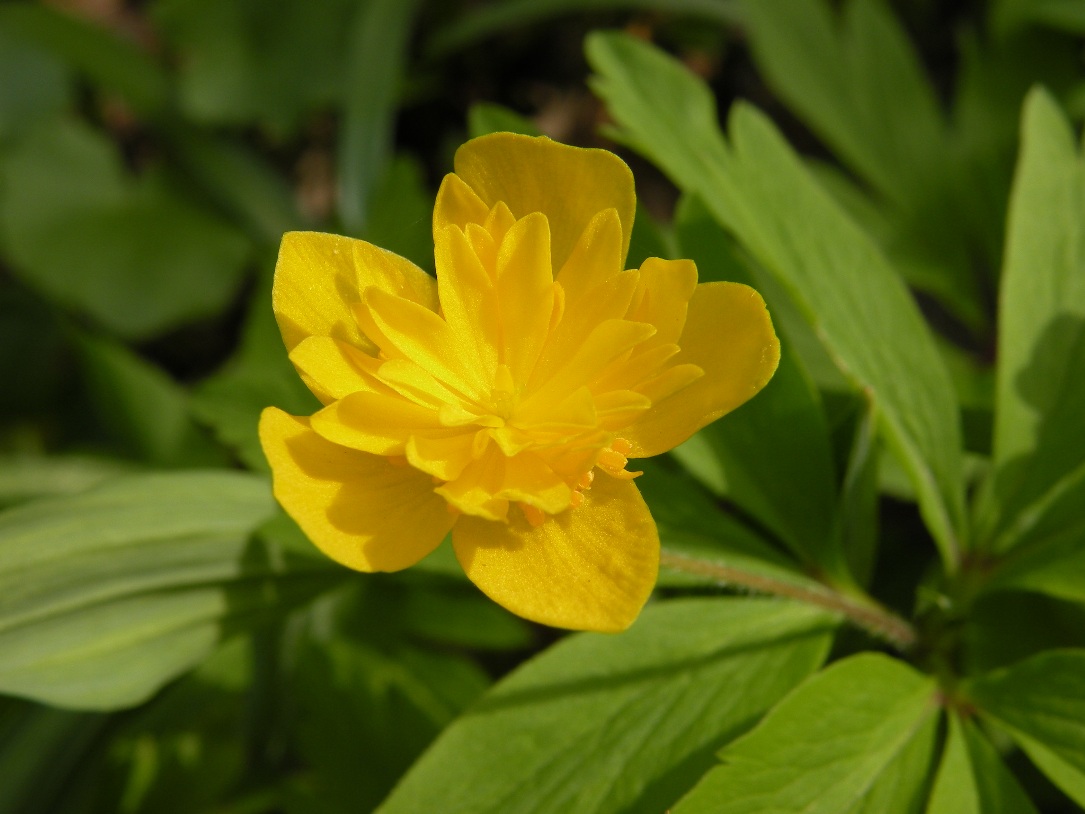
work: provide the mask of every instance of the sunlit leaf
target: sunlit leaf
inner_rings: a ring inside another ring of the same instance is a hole
[[[726,143],[717,124],[714,102],[707,88],[676,62],[645,43],[623,35],[594,33],[588,40],[588,57],[599,76],[593,84],[620,126],[620,136],[657,163],[684,191],[698,193],[715,216],[767,270],[782,281],[846,374],[872,396],[884,436],[909,473],[918,495],[920,508],[949,568],[955,568],[965,533],[959,421],[951,383],[928,328],[907,289],[869,238],[845,215],[812,177],[765,117],[747,105],[737,105],[730,116],[731,144]]]
[[[429,811],[510,814],[514,813],[664,811],[712,762],[712,751],[746,729],[781,696],[822,662],[834,621],[817,610],[774,600],[719,599],[675,601],[648,607],[630,630],[619,636],[584,634],[569,637],[501,682],[449,728],[400,783],[379,811],[385,813]]]
[[[673,809],[676,814],[750,814],[772,811],[776,814],[850,814],[857,812],[900,814],[916,811],[925,789],[933,751],[939,713],[934,682],[901,662],[880,655],[864,654],[841,661],[805,682],[773,709],[757,728],[719,753],[724,765],[714,769]]]
[[[119,708],[142,702],[167,681],[201,661],[221,638],[264,613],[288,606],[327,583],[307,558],[291,578],[293,560],[276,561],[269,550],[251,541],[250,536],[274,509],[265,479],[230,472],[190,471],[182,473],[126,476],[75,496],[38,501],[0,513],[0,691],[61,706],[85,709]]]

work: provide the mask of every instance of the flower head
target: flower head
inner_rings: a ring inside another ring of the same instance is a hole
[[[260,436],[273,473],[275,496],[318,547],[335,560],[361,571],[392,571],[410,566],[434,550],[450,530],[457,557],[471,580],[501,605],[527,618],[563,628],[622,630],[635,619],[655,584],[660,546],[654,522],[634,483],[629,460],[663,453],[755,394],[774,372],[780,351],[762,298],[746,285],[698,282],[692,261],[649,259],[637,270],[624,269],[635,205],[632,174],[612,153],[506,133],[477,138],[461,147],[438,193],[433,220],[437,280],[408,261],[363,241],[319,233],[290,233],[283,238],[274,283],[274,310],[293,364],[325,408],[305,419],[269,407],[261,417]]]

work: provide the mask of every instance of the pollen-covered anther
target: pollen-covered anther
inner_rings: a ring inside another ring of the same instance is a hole
[[[532,527],[539,528],[546,520],[546,515],[542,510],[535,506],[522,502],[518,504],[527,520]]]
[[[632,445],[627,439],[617,438],[611,443],[610,447],[601,451],[597,459],[596,465],[612,476],[621,479],[630,480],[638,476],[643,472],[630,472],[625,469],[628,463],[628,453],[632,451]]]

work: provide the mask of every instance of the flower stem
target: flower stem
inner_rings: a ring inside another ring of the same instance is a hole
[[[870,599],[863,600],[843,594],[825,585],[802,585],[747,571],[741,568],[701,559],[663,549],[661,553],[660,564],[671,569],[693,575],[707,578],[724,585],[744,588],[754,592],[784,597],[807,603],[842,615],[850,622],[875,637],[888,643],[901,652],[909,651],[918,641],[917,631],[909,622]]]

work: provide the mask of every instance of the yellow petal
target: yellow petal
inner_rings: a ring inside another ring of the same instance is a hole
[[[535,415],[537,411],[545,411],[548,405],[564,400],[566,395],[581,387],[586,386],[604,375],[608,366],[617,361],[633,347],[654,335],[655,329],[650,325],[615,319],[599,322],[587,338],[569,357],[558,360],[544,359],[545,364],[540,365],[541,370],[549,369],[557,362],[557,369],[548,381],[531,383],[537,388],[524,402],[522,407],[524,415]]]
[[[411,437],[406,444],[405,453],[408,462],[411,466],[443,481],[449,481],[458,478],[472,459],[471,454],[474,438],[474,432],[454,431],[445,434],[429,436],[416,435]]]
[[[450,340],[463,349],[471,366],[476,369],[491,370],[496,368],[501,340],[501,306],[495,281],[479,257],[477,248],[463,231],[451,225],[437,236],[435,254],[441,308],[449,329]],[[478,226],[471,231],[478,233],[478,238],[492,244],[492,238]],[[496,266],[496,247],[492,247],[494,258]]]
[[[443,383],[462,393],[477,395],[488,391],[491,382],[486,371],[464,362],[474,350],[473,345],[452,330],[446,321],[437,314],[406,299],[390,295],[376,288],[368,288],[363,295],[363,301],[354,308],[354,316],[370,338],[376,343],[387,358],[412,361]]]
[[[484,224],[492,207],[486,205],[462,178],[450,173],[443,180],[438,191],[434,208],[432,226],[434,243],[438,242],[439,235],[451,224],[465,232],[468,224]]]
[[[364,391],[351,394],[325,407],[311,417],[311,427],[319,435],[335,444],[377,455],[402,455],[407,441],[412,435],[442,430],[437,410],[419,405],[399,395]]]
[[[569,505],[571,490],[564,480],[555,473],[544,459],[532,452],[525,452],[509,457],[492,444],[478,460],[472,461],[456,479],[441,486],[436,491],[452,505],[467,515],[482,517],[494,522],[505,519],[510,502],[524,502],[548,512],[562,511]]]
[[[537,622],[563,628],[615,632],[625,629],[634,621],[653,590],[658,570],[659,542],[655,524],[634,483],[599,474],[581,506],[547,519],[540,527],[533,527],[518,508],[509,511],[507,524],[462,516],[453,530],[453,542],[458,559],[470,579],[487,595],[514,613]]]
[[[624,270],[624,254],[622,226],[617,210],[610,208],[597,213],[586,226],[565,263],[554,279],[564,287],[567,302],[576,302],[597,287]]]
[[[272,407],[262,413],[259,428],[261,443],[272,469],[274,496],[317,547],[334,560],[359,571],[394,571],[413,565],[435,549],[455,522],[442,499],[434,494],[430,477],[406,465],[394,466],[387,459],[346,449],[330,443],[311,430],[306,419],[294,417]]]
[[[625,318],[654,325],[657,330],[652,343],[675,343],[681,335],[687,312],[687,304],[697,285],[697,272],[695,264],[689,260],[666,260],[658,258],[649,258],[641,265],[638,289],[634,296],[635,304]]]
[[[497,261],[497,285],[502,325],[502,361],[508,367],[515,382],[525,381],[535,364],[545,342],[553,308],[553,277],[550,254],[550,235],[547,219],[535,213],[518,220],[508,231],[499,249]]]
[[[697,430],[747,401],[769,381],[779,361],[779,344],[763,299],[753,288],[737,283],[714,282],[698,285],[690,301],[685,327],[679,341],[681,352],[672,359],[674,364],[691,364],[703,369],[704,375],[685,388],[655,405],[622,434],[634,447],[629,457],[649,457],[669,450],[686,440]]]
[[[628,167],[614,154],[604,150],[570,147],[543,137],[532,137],[508,133],[496,133],[471,140],[460,147],[455,156],[455,171],[488,207],[503,201],[517,219],[537,211],[546,216],[550,224],[554,269],[562,268],[585,228],[596,214],[605,209],[616,208],[622,225],[622,261],[628,250],[635,209],[633,176]]]
[[[297,345],[288,356],[306,385],[322,403],[328,404],[353,392],[373,389],[372,381],[355,362],[363,352],[341,341],[324,336],[308,336]]]
[[[352,315],[352,305],[360,300],[362,290],[368,286],[376,286],[432,308],[436,305],[435,281],[407,260],[363,241],[329,234],[306,232],[290,232],[283,236],[276,267],[273,289],[273,309],[287,349],[291,350],[307,336],[331,337],[361,348],[370,348]]]

